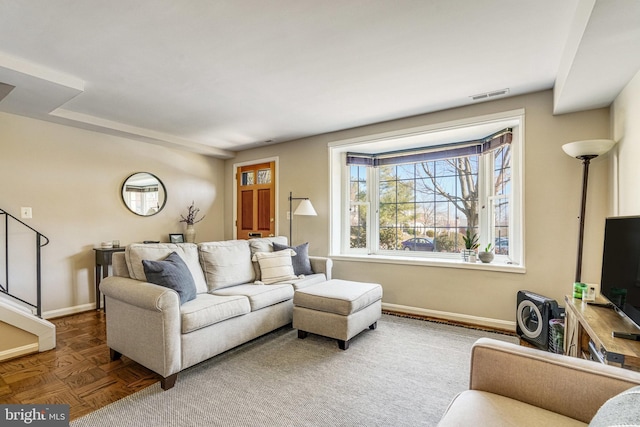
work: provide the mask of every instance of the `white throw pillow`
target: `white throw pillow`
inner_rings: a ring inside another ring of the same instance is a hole
[[[265,284],[271,284],[287,280],[297,279],[297,277],[294,273],[291,257],[297,254],[291,249],[275,252],[256,252],[251,260],[258,262],[261,272],[261,282]]]
[[[274,243],[278,243],[282,245],[287,246],[287,238],[283,236],[274,236],[276,237],[254,238],[248,240],[250,246],[252,259],[252,264],[254,268],[255,272],[255,280],[260,282],[261,278],[261,273],[258,261],[253,261],[253,255],[258,252],[274,252],[273,245]]]

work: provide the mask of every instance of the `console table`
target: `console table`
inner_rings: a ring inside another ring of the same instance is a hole
[[[619,338],[612,337],[613,331],[619,332],[640,333],[640,329],[629,319],[611,308],[590,305],[580,299],[576,299],[568,294],[565,298],[566,305],[565,320],[564,353],[570,356],[580,357],[629,369],[640,371],[640,342]],[[602,298],[598,298],[595,302],[602,303],[607,302]]]
[[[109,272],[109,267],[112,262],[112,254],[115,252],[121,252],[125,250],[124,246],[117,248],[94,248],[95,254],[95,269],[96,311],[101,308],[102,297],[99,288],[101,278],[107,277]]]

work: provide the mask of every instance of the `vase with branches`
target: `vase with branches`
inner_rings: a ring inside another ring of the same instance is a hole
[[[186,242],[191,243],[195,243],[195,230],[193,226],[204,219],[205,215],[198,219],[197,217],[200,211],[200,209],[196,207],[193,200],[192,203],[188,208],[187,216],[181,214],[181,218],[180,222],[184,222],[186,225],[185,238]]]

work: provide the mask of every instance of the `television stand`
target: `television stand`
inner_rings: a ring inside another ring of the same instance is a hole
[[[640,341],[632,339],[614,336],[613,331],[630,337],[640,336],[640,329],[626,316],[607,305],[608,301],[600,297],[596,298],[596,304],[588,304],[580,299],[576,299],[568,294],[565,298],[566,307],[565,318],[564,353],[570,356],[579,357],[638,371],[640,371]]]

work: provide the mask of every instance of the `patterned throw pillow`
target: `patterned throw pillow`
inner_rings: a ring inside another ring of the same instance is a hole
[[[161,261],[142,260],[145,274],[148,282],[176,290],[180,298],[180,305],[196,298],[196,286],[192,275],[184,261],[176,252],[173,252]]]
[[[290,249],[276,252],[259,252],[255,253],[252,259],[258,262],[261,270],[261,282],[265,284],[271,284],[289,280],[297,279],[292,264],[292,256],[295,256],[295,252]]]
[[[291,247],[274,242],[273,247],[274,251],[281,251],[287,249],[292,249],[296,254],[292,259],[294,274],[299,275],[309,275],[314,274],[311,265],[308,252],[309,243],[307,242],[302,244],[295,247]]]

